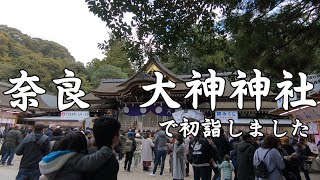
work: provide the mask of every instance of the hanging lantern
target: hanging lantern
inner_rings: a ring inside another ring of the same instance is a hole
[[[147,110],[146,108],[140,108],[140,112],[144,114],[148,111]]]
[[[129,109],[126,105],[123,109],[124,114],[125,113],[129,113]]]

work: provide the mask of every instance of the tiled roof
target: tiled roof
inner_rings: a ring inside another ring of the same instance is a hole
[[[96,89],[92,91],[93,94],[100,97],[113,97],[122,96],[126,92],[130,90],[134,86],[140,86],[151,84],[155,81],[154,77],[149,76],[143,77],[144,72],[139,72],[132,77],[128,79],[108,79],[102,80],[100,86]],[[185,83],[192,80],[192,75],[176,75],[159,62],[158,60],[154,59],[150,59],[147,63],[143,68],[145,70],[151,67],[154,65],[171,79],[174,79],[176,83],[176,87],[169,90],[171,94],[186,94],[190,90]],[[236,73],[228,72],[223,72],[221,73],[217,73],[217,77],[223,77],[226,83],[224,91],[223,97],[230,97],[236,88],[232,87],[228,77],[233,74],[236,75]],[[202,74],[202,79],[200,80],[204,80],[210,76],[210,74]],[[268,97],[272,97],[277,95],[276,93],[270,92]]]

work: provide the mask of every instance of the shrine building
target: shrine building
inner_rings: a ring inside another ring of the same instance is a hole
[[[260,111],[255,110],[255,97],[245,96],[243,109],[239,110],[237,106],[237,97],[231,99],[229,98],[235,89],[231,86],[229,78],[232,74],[230,73],[217,73],[217,77],[223,77],[226,81],[224,92],[222,96],[217,98],[215,111],[211,111],[210,104],[210,99],[203,95],[198,97],[198,109],[194,110],[192,106],[192,97],[185,99],[186,94],[189,92],[190,88],[186,86],[186,82],[191,81],[192,76],[190,71],[190,75],[177,75],[164,66],[158,59],[150,59],[143,67],[140,72],[138,72],[133,76],[127,79],[106,79],[102,80],[100,85],[81,100],[91,103],[95,110],[90,112],[92,117],[94,115],[99,116],[108,112],[112,111],[114,116],[119,120],[123,129],[134,128],[143,130],[152,129],[159,129],[158,123],[173,119],[174,116],[180,115],[195,119],[200,118],[216,118],[221,120],[222,125],[227,133],[229,130],[229,123],[228,119],[233,119],[235,123],[233,130],[235,132],[240,130],[245,131],[249,131],[250,122],[254,119],[258,119],[263,128],[260,132],[268,133],[273,132],[273,119],[279,120],[278,128],[278,132],[286,131],[291,132],[291,120],[286,116],[280,116],[276,114],[270,114],[269,112],[277,108],[277,102],[274,100],[277,94],[270,92],[267,97],[262,97],[261,107]],[[153,91],[146,91],[141,87],[146,85],[155,84],[156,80],[154,72],[160,72],[164,75],[163,82],[170,80],[176,84],[175,88],[170,89],[165,87],[167,94],[182,106],[178,109],[173,109],[168,107],[160,95],[158,99],[151,107],[141,108],[138,106],[150,100],[153,95]],[[202,74],[201,81],[211,76],[210,74]]]

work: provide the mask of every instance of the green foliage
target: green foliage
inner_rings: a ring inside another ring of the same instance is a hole
[[[135,74],[136,65],[129,60],[128,54],[128,50],[127,50],[124,42],[115,38],[115,36],[111,34],[110,37],[111,37],[104,47],[106,57],[101,60],[97,59],[93,59],[92,61],[87,64],[87,69],[89,78],[94,88],[98,87],[102,79],[119,78],[127,78]]]
[[[167,55],[169,51],[176,48],[179,42],[185,42],[195,37],[196,32],[199,28],[205,35],[214,35],[216,28],[213,23],[216,14],[211,11],[216,7],[216,5],[207,1],[147,1],[143,0],[137,1],[129,1],[125,3],[121,1],[86,0],[90,11],[91,11],[104,21],[116,37],[122,39],[126,42],[126,46],[130,55],[130,59],[140,64],[142,63],[144,57],[151,57],[155,55],[162,57]],[[129,13],[133,15],[133,19],[129,24],[124,21],[125,13]],[[197,24],[202,26],[195,28]],[[138,36],[136,39],[134,35]]]
[[[83,64],[75,61],[66,48],[57,43],[36,38],[32,38],[20,32],[19,30],[2,25],[0,25],[0,81],[8,81],[9,78],[15,78],[21,76],[19,72],[22,69],[26,70],[30,76],[33,75],[37,75],[40,79],[38,85],[50,92],[57,92],[56,85],[52,81],[52,79],[60,78],[64,76],[64,69],[67,68],[72,70],[75,72],[76,76],[82,78],[82,87],[87,93],[91,88],[91,83],[88,81],[87,72]]]
[[[115,41],[106,52],[105,54],[106,56],[102,61],[101,63],[104,64],[112,65],[121,69],[122,71],[130,76],[134,75],[135,72],[129,59],[126,53],[125,46],[124,42],[120,41]]]
[[[183,73],[190,70],[189,67],[199,68],[201,70],[209,68],[215,68],[219,70],[233,70],[240,69],[252,72],[252,68],[258,68],[275,81],[282,80],[282,70],[285,69],[293,73],[297,77],[297,72],[302,71],[307,74],[319,70],[319,54],[320,36],[316,35],[320,32],[320,1],[284,0],[244,1],[232,0],[224,1],[220,0],[216,1],[199,0],[191,1],[174,1],[170,0],[158,1],[150,1],[142,0],[125,2],[121,1],[86,0],[89,10],[102,19],[117,37],[124,40],[127,48],[133,53],[127,55],[130,59],[139,62],[143,61],[143,57],[160,56],[161,60],[178,72]],[[124,18],[126,13],[130,13],[133,17],[131,23],[125,23]]]
[[[237,67],[242,67],[242,69],[249,70],[253,68],[258,68],[265,71],[263,72],[274,79],[278,79],[282,78],[282,70],[285,69],[297,76],[298,72],[311,72],[318,68],[319,59],[316,53],[319,48],[320,37],[315,35],[320,30],[319,17],[319,12],[320,6],[319,1],[293,1],[289,2],[279,1],[263,1],[255,3],[252,2],[239,9],[247,12],[231,16],[226,22],[227,26],[226,28],[232,35],[232,40],[234,44],[234,59]]]
[[[93,87],[98,87],[102,79],[111,79],[124,78],[128,78],[128,75],[119,68],[115,66],[102,63],[100,66],[100,64],[92,67],[93,66],[88,67],[88,71],[90,72],[90,80],[92,84]],[[99,62],[101,63],[101,61]]]

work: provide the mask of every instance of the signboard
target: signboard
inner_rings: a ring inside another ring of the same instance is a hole
[[[318,92],[320,89],[320,74],[312,74],[307,76],[307,81],[313,84],[314,86],[312,90],[308,92],[308,95],[311,95]]]
[[[59,124],[57,125],[64,127],[83,127],[84,123],[82,122],[75,121],[71,122],[67,121],[59,121]],[[57,121],[52,121],[42,120],[38,120],[40,121],[35,121],[35,124],[39,124],[43,125],[48,126],[51,124],[57,124]]]
[[[238,120],[238,112],[236,111],[215,111],[215,119],[218,119],[222,121],[228,121],[230,119],[234,120]]]
[[[16,122],[17,116],[11,113],[5,112],[0,112],[0,124],[15,124]]]
[[[74,118],[72,119],[78,118],[76,119],[80,120],[90,117],[90,115],[89,111],[65,111],[61,112],[61,117],[64,118]]]

